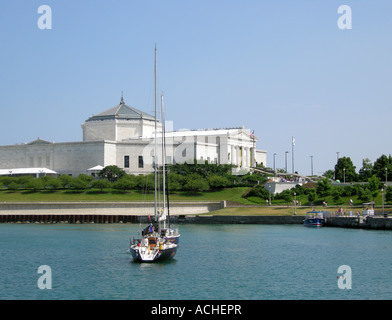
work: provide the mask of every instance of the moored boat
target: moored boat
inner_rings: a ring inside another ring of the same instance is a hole
[[[323,226],[325,220],[324,219],[324,212],[322,211],[317,211],[313,210],[309,212],[308,212],[305,219],[304,220],[304,226],[315,227],[319,227]]]

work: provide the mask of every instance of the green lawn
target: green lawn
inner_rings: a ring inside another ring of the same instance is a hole
[[[263,206],[258,207],[229,207],[205,214],[206,215],[236,215],[234,216],[243,215],[250,216],[254,215],[279,216],[290,216],[294,215],[294,207],[280,206]],[[300,207],[302,208],[296,207],[296,215],[305,216],[307,212],[312,210],[308,207]]]
[[[0,202],[101,202],[121,202],[154,201],[154,193],[148,193],[146,194],[139,191],[134,191],[123,193],[113,189],[109,189],[102,192],[92,189],[81,192],[74,192],[69,190],[47,191],[39,191],[35,192],[23,190],[9,191],[4,189],[0,191]],[[214,215],[294,215],[294,207],[288,205],[279,199],[272,202],[273,206],[265,206],[265,200],[258,200],[258,203],[242,198],[242,194],[249,188],[245,187],[237,187],[199,193],[177,192],[170,193],[170,201],[176,202],[185,201],[220,201],[224,200],[246,207],[230,207],[214,212]],[[329,197],[326,198],[328,204],[327,208],[322,206],[322,199],[317,199],[315,210],[323,210],[336,211],[340,206],[345,207],[346,211],[352,210],[356,212],[362,211],[362,202],[355,197],[353,199],[355,207],[348,207],[349,198],[343,198],[341,203],[337,204]],[[305,215],[311,208],[307,200],[307,196],[303,195],[296,198],[302,204],[295,207],[298,215]],[[381,194],[376,199],[377,210],[381,208]],[[391,206],[385,206],[385,210],[392,211]]]
[[[132,202],[137,201],[154,201],[154,193],[148,193],[146,194],[139,191],[134,191],[123,193],[113,189],[110,189],[103,192],[96,190],[90,190],[83,192],[75,192],[67,190],[51,191],[37,191],[37,192],[22,190],[13,191],[3,190],[0,191],[0,202],[75,202],[82,201],[105,202],[128,201]],[[248,202],[244,199],[241,199],[242,194],[248,188],[244,187],[237,188],[229,188],[216,191],[212,191],[199,193],[177,192],[170,193],[170,201],[219,201],[223,200]]]

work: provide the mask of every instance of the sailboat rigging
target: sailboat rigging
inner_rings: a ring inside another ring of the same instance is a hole
[[[165,259],[173,258],[177,251],[180,235],[178,231],[170,228],[169,200],[166,161],[165,127],[164,122],[163,93],[161,95],[161,110],[162,132],[162,175],[163,203],[162,208],[158,209],[158,178],[157,127],[157,95],[156,76],[157,72],[156,63],[156,47],[155,50],[155,61],[154,65],[155,81],[155,121],[154,144],[154,160],[153,164],[154,168],[154,223],[148,217],[150,224],[142,230],[142,238],[136,239],[132,239],[130,245],[130,252],[134,260],[142,262],[153,262]],[[165,224],[167,219],[168,225]]]

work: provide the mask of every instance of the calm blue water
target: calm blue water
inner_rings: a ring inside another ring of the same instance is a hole
[[[0,299],[73,299],[192,300],[199,299],[203,300],[306,299],[392,299],[392,231],[373,231],[332,228],[311,229],[298,225],[180,225],[181,243],[174,261],[156,264],[142,264],[130,262],[130,255],[126,253],[130,236],[137,233],[139,226],[128,224],[85,224],[81,225],[51,224],[0,224]],[[350,265],[352,272],[352,290],[339,289],[337,283],[337,268],[342,265]],[[37,283],[40,276],[37,272],[40,265],[49,265],[52,272],[52,290],[39,290]],[[145,290],[153,286],[155,290]]]

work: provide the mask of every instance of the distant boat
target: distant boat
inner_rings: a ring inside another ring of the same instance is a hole
[[[158,208],[157,194],[158,176],[158,161],[154,160],[155,196],[154,223],[148,216],[149,225],[142,230],[142,238],[132,239],[131,241],[129,250],[134,260],[134,261],[145,262],[153,262],[161,260],[173,258],[177,251],[180,235],[177,229],[171,229],[170,220],[169,199],[167,190],[166,167],[165,160],[166,156],[165,149],[165,133],[163,105],[163,93],[161,97],[162,127],[162,162],[163,194],[163,201],[162,208]],[[155,107],[155,144],[154,159],[158,160],[157,157],[156,147],[157,143],[157,119],[156,104]]]
[[[304,222],[304,226],[313,227],[319,227],[323,226],[324,222],[325,222],[324,217],[324,212],[322,211],[317,211],[313,210],[309,212],[308,211]]]

